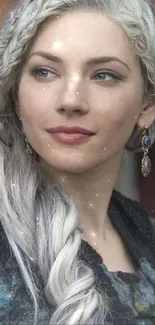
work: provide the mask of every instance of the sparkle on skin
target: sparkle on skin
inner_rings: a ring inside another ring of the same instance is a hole
[[[54,44],[54,50],[61,49],[63,47],[63,43],[59,41],[56,41]]]

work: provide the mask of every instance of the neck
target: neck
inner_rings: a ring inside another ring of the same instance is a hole
[[[110,219],[107,213],[109,203],[112,193],[114,187],[116,182],[120,167],[121,159],[122,157],[119,153],[119,157],[106,162],[102,165],[96,167],[92,170],[78,173],[70,173],[63,171],[58,170],[52,166],[52,168],[48,170],[48,177],[50,172],[52,182],[63,186],[73,198],[76,201],[78,209],[81,222],[82,229],[87,232],[91,233],[95,233],[95,235],[100,237],[104,237],[105,231],[111,227],[112,227]]]

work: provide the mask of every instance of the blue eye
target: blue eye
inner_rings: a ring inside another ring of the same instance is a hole
[[[110,72],[100,72],[96,74],[96,75],[92,78],[96,80],[107,81],[118,81],[120,79],[118,75],[114,73]]]
[[[39,67],[40,68],[36,68],[32,70],[32,75],[37,78],[42,79],[53,79],[56,75],[57,74],[53,71],[55,70],[51,70],[47,68],[43,68]]]

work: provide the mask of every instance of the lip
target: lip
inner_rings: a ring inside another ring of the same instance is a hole
[[[74,134],[78,133],[79,134],[88,135],[90,136],[95,134],[91,131],[87,129],[79,127],[80,126],[74,126],[70,127],[66,126],[61,125],[63,126],[59,126],[52,128],[48,129],[47,131],[51,133],[59,133]]]

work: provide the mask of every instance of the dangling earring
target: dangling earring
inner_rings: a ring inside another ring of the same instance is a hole
[[[151,171],[151,161],[148,155],[148,152],[151,145],[151,138],[148,134],[148,128],[146,125],[143,132],[142,142],[143,158],[142,157],[141,167],[142,173],[144,177],[147,177]]]
[[[26,137],[25,136],[26,148],[27,153],[32,154],[33,154],[32,150]],[[22,117],[20,115],[19,117],[19,121],[22,121]]]
[[[25,136],[26,148],[27,153],[32,154],[33,153],[30,146],[28,141],[26,137]]]

